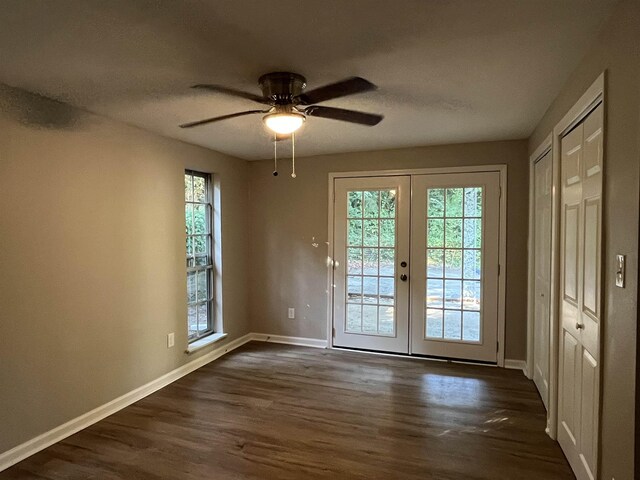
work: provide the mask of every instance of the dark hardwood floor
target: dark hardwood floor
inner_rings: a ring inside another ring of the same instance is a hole
[[[549,480],[574,478],[559,446],[544,434],[545,413],[534,387],[520,372],[501,369],[261,343],[250,343],[129,407],[0,473],[0,479],[297,479],[434,479]]]

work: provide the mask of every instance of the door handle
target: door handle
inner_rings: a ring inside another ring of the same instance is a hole
[[[584,329],[584,324],[582,324],[578,322],[576,324],[576,328],[577,330]]]
[[[404,282],[406,282],[408,278],[409,277],[405,274],[401,274],[400,276],[400,280]]]

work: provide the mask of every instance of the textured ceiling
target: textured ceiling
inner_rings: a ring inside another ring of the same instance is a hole
[[[353,75],[363,76],[379,86],[380,90],[323,104],[385,114],[385,121],[371,128],[311,117],[297,138],[296,149],[299,155],[382,149],[434,144],[526,138],[586,51],[614,0],[217,0],[213,1],[59,0],[1,0],[0,5],[0,82],[38,93],[168,136],[247,159],[268,158],[273,150],[259,116],[244,117],[189,130],[178,129],[179,123],[255,108],[250,101],[188,90],[193,83],[217,83],[258,93],[257,77],[275,69],[305,74],[309,89]]]

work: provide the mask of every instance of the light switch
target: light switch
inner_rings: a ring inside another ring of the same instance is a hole
[[[171,348],[174,346],[175,342],[175,336],[173,332],[167,335],[167,348]]]
[[[615,278],[616,286],[621,288],[625,288],[625,270],[626,256],[618,254],[616,257],[616,269]]]

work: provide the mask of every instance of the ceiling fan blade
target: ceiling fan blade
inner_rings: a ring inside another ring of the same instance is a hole
[[[259,103],[266,104],[271,104],[270,100],[258,95],[222,86],[209,84],[198,84],[193,86],[190,88],[196,89],[200,89],[228,95],[246,99],[254,101]]]
[[[313,105],[314,106],[307,107],[304,112],[306,115],[331,119],[371,126],[377,125],[384,118],[382,115],[366,113],[357,111],[330,107],[326,107]]]
[[[189,128],[201,125],[215,122],[232,118],[248,115],[262,113],[267,113],[269,110],[251,110],[247,111],[210,118],[198,121],[178,125],[182,128]]]
[[[342,81],[324,86],[301,94],[296,99],[301,105],[308,105],[346,96],[369,91],[376,90],[377,86],[366,80],[360,77],[352,77]]]

